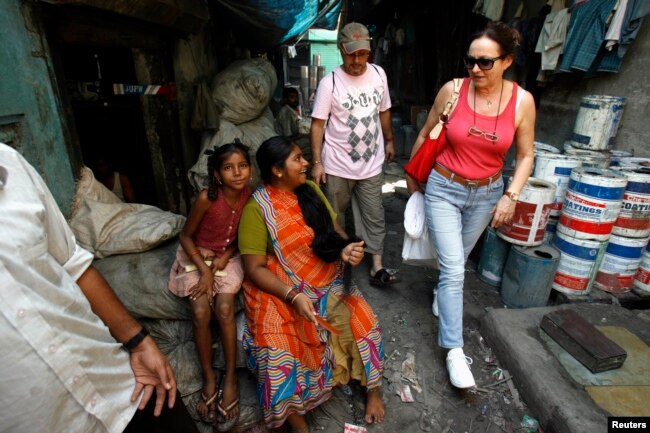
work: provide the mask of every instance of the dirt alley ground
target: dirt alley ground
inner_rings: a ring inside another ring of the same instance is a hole
[[[497,289],[478,280],[475,270],[478,258],[478,245],[467,264],[464,297],[464,325],[465,353],[474,360],[471,368],[477,383],[478,390],[474,392],[461,391],[451,386],[447,375],[443,350],[437,346],[438,323],[431,311],[433,296],[432,291],[437,280],[437,271],[402,264],[401,253],[404,235],[403,214],[408,197],[401,167],[406,161],[399,160],[386,166],[386,181],[383,194],[387,226],[384,260],[385,266],[399,269],[400,282],[386,288],[376,288],[368,284],[369,260],[355,269],[354,278],[376,313],[383,328],[386,360],[383,387],[383,396],[386,407],[386,418],[383,424],[367,426],[368,432],[381,433],[441,432],[445,433],[476,432],[505,432],[528,431],[520,424],[525,415],[534,417],[520,399],[508,372],[500,369],[499,363],[479,332],[479,321],[489,308],[504,308]],[[354,387],[337,391],[331,400],[310,415],[311,432],[339,433],[344,431],[344,422],[363,426],[364,400],[361,389]],[[408,383],[414,402],[403,402],[398,393]]]

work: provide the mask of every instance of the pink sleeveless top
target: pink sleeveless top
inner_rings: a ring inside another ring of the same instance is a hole
[[[448,144],[437,159],[437,162],[460,176],[473,180],[489,178],[503,168],[505,156],[513,141],[515,133],[515,117],[517,94],[520,90],[518,84],[514,84],[512,95],[505,109],[498,117],[496,134],[500,138],[495,142],[488,141],[482,136],[478,137],[468,134],[468,129],[474,125],[474,112],[468,100],[468,91],[471,80],[466,77],[461,88],[457,105],[450,117],[446,131]],[[494,132],[496,116],[487,116],[476,113],[476,127],[479,129],[490,134]]]
[[[242,192],[239,201],[235,208],[231,208],[224,198],[223,191],[219,188],[217,199],[213,201],[210,207],[205,213],[197,231],[195,235],[195,245],[210,249],[218,255],[216,256],[221,256],[227,247],[236,240],[237,236],[239,223],[244,206],[251,194],[250,190],[246,187]]]

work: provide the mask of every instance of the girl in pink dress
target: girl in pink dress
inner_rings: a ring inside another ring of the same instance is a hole
[[[236,423],[239,413],[237,381],[235,369],[236,361],[236,327],[234,315],[234,302],[243,280],[243,269],[237,247],[237,235],[240,218],[244,205],[251,194],[247,184],[251,177],[251,165],[248,148],[237,140],[232,143],[206,151],[208,155],[208,170],[212,175],[209,179],[208,188],[201,191],[192,207],[180,237],[180,245],[170,274],[169,289],[179,297],[189,297],[193,316],[194,332],[199,360],[202,368],[204,383],[200,401],[197,405],[197,412],[204,422],[214,423],[219,431],[228,431]],[[219,323],[226,368],[218,386],[212,366],[212,339],[210,325],[213,312]]]

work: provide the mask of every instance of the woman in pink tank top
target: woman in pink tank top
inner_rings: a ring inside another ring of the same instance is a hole
[[[427,222],[440,262],[440,273],[437,286],[434,290],[433,314],[439,317],[438,345],[448,350],[446,363],[452,385],[459,388],[468,388],[476,385],[469,366],[471,360],[463,354],[463,292],[465,265],[469,254],[488,224],[495,228],[512,219],[517,199],[530,174],[533,163],[535,108],[533,97],[515,83],[503,79],[504,72],[514,61],[515,49],[519,43],[519,33],[502,23],[489,23],[487,28],[473,35],[464,62],[470,76],[464,80],[458,99],[447,123],[446,133],[447,145],[438,158],[427,180],[425,192],[425,210]],[[442,114],[444,106],[451,98],[454,86],[450,80],[439,92],[413,147],[412,156],[416,153]],[[505,192],[503,188],[502,169],[506,153],[514,142],[516,152],[516,166],[513,178]],[[410,192],[421,191],[423,186],[407,175],[407,184]]]

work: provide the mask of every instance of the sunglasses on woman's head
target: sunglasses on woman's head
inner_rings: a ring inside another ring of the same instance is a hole
[[[478,65],[481,70],[489,70],[493,68],[495,61],[503,59],[505,57],[504,55],[493,58],[474,58],[470,56],[466,56],[463,60],[464,64],[467,69],[473,69],[474,65]]]

